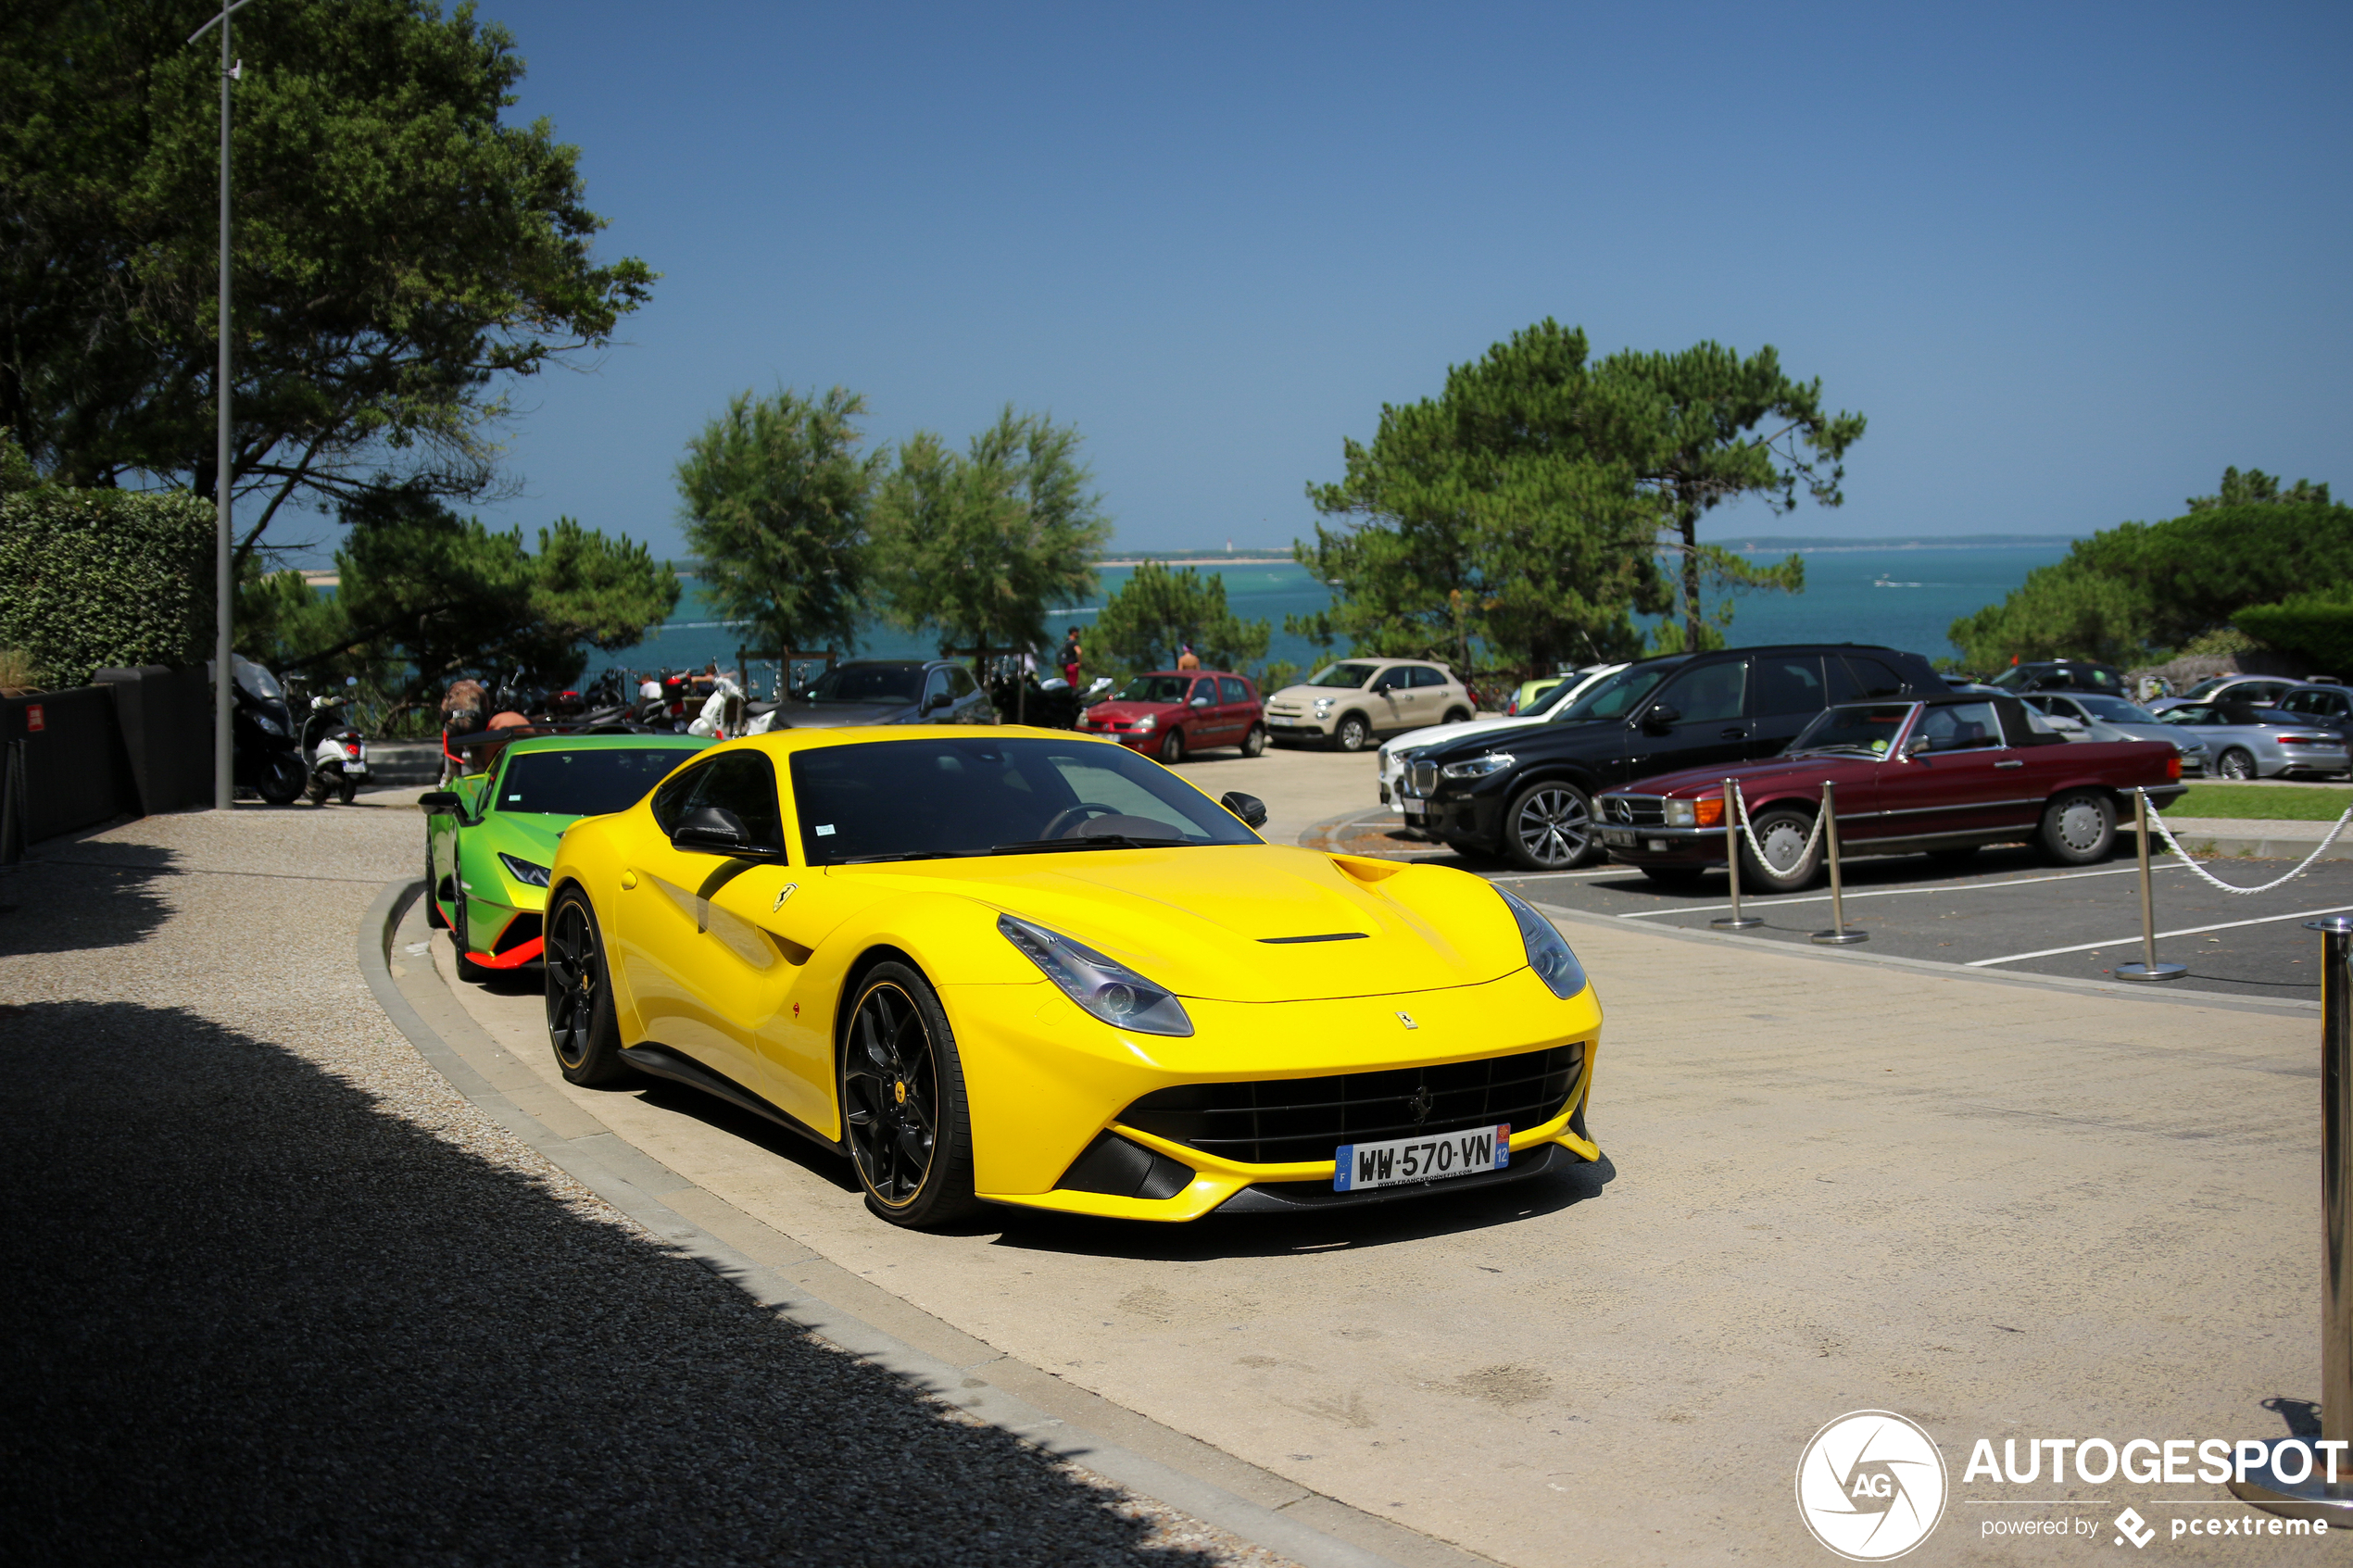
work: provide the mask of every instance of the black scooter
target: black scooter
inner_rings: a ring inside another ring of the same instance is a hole
[[[266,803],[289,805],[303,793],[308,771],[296,743],[296,729],[283,687],[268,670],[240,656],[232,656],[232,697],[233,783],[255,790]]]

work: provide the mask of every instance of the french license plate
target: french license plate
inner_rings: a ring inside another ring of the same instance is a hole
[[[1638,842],[1638,834],[1628,830],[1604,828],[1601,834],[1603,842],[1607,847],[1631,847]]]
[[[1336,1151],[1335,1191],[1352,1191],[1417,1183],[1504,1169],[1509,1165],[1509,1123],[1431,1135],[1428,1135],[1372,1143],[1340,1146]]]
[[[1423,799],[1407,797],[1403,799],[1401,803],[1403,813],[1407,818],[1419,818],[1425,815],[1427,804]]]

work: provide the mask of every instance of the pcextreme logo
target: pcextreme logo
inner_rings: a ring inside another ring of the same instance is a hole
[[[1903,1556],[1927,1538],[1940,1521],[1947,1498],[1947,1475],[1939,1448],[1919,1425],[1894,1412],[1871,1410],[1850,1412],[1824,1425],[1806,1446],[1796,1472],[1796,1498],[1801,1517],[1821,1545],[1851,1562],[1879,1562]]]

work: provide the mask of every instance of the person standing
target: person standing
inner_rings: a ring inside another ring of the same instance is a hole
[[[1066,629],[1066,636],[1056,656],[1056,661],[1071,687],[1075,689],[1078,687],[1083,650],[1077,627],[1073,626]]]
[[[1176,667],[1180,671],[1195,671],[1201,669],[1201,660],[1189,645],[1183,645]]]

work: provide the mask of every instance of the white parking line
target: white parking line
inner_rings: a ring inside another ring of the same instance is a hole
[[[2335,907],[2157,933],[2157,939],[2162,940],[2223,930],[2313,918],[2324,915],[2353,911],[2353,906]],[[1982,967],[2108,947],[2129,947],[2141,942],[2140,934],[2101,941],[1970,961],[1965,967]]]
[[[2137,865],[2099,871],[2011,878],[1990,882],[1925,884],[1895,888],[1843,892],[1845,900],[1922,893],[1945,893],[2115,875],[2137,874]],[[1616,917],[1627,920],[1730,909],[1733,907],[1728,903],[1709,906],[1682,906],[1622,913]],[[1831,901],[1830,895],[1826,894],[1773,899],[1743,898],[1744,910]],[[2186,869],[2180,861],[2157,864],[2155,870]]]

